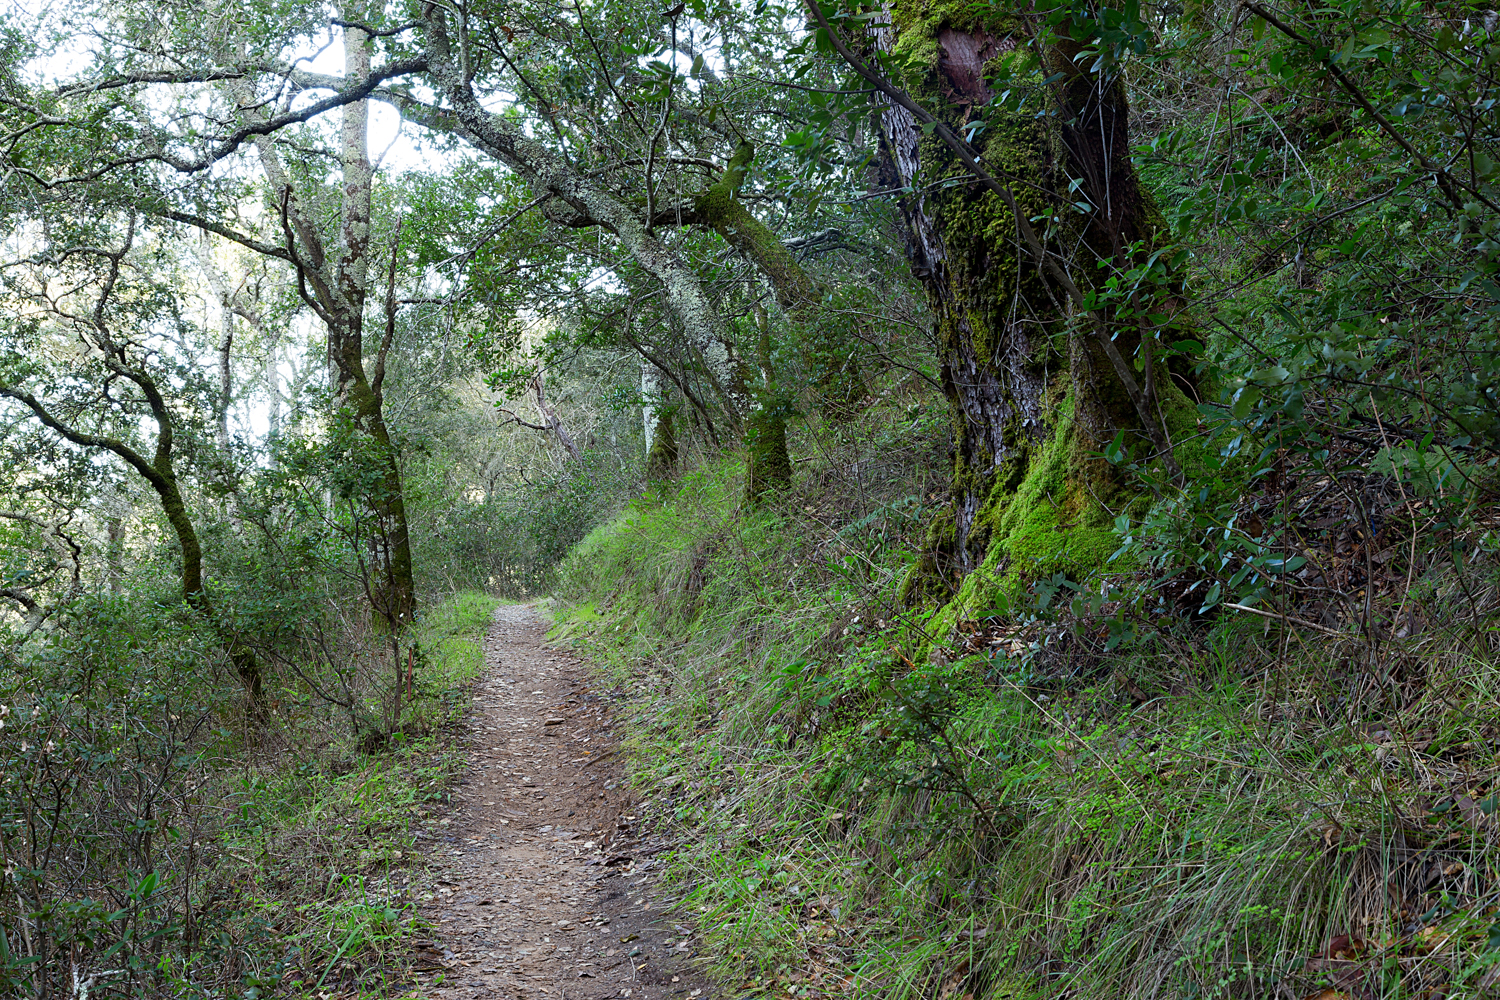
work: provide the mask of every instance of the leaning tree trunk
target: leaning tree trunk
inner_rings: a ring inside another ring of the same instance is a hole
[[[906,593],[910,600],[947,600],[962,586],[960,613],[987,610],[996,594],[1051,572],[1079,574],[1102,566],[1116,545],[1105,506],[1122,486],[1097,453],[1121,430],[1133,442],[1162,440],[1161,423],[1144,421],[1140,411],[1157,408],[1168,426],[1183,410],[1169,385],[1146,407],[1126,367],[1142,341],[1141,333],[1078,307],[1078,287],[1097,286],[1107,274],[1098,261],[1124,262],[1130,244],[1158,245],[1166,236],[1159,214],[1133,174],[1126,139],[1127,109],[1123,87],[1078,70],[1062,51],[1048,51],[1046,63],[1067,72],[1049,93],[1057,115],[1038,118],[1031,107],[1015,113],[996,105],[985,78],[985,64],[1029,41],[1023,19],[1003,14],[935,16],[901,4],[891,9],[892,25],[876,31],[875,44],[925,63],[927,72],[912,96],[955,133],[981,114],[987,126],[974,141],[978,162],[1005,180],[1017,204],[1014,212],[991,184],[983,184],[943,138],[895,100],[882,115],[881,185],[928,190],[901,200],[911,266],[926,288],[936,320],[943,383],[955,432],[952,509],[935,523]],[[1054,261],[1046,265],[1020,233],[1030,219],[1080,199],[1060,196],[1073,181],[1096,208],[1046,243]],[[1151,377],[1161,367],[1147,348],[1146,393],[1166,380]],[[958,183],[933,191],[932,184],[945,177]]]
[[[135,383],[147,401],[157,428],[154,453],[149,459],[124,441],[79,430],[53,415],[35,396],[23,390],[0,383],[0,395],[23,403],[44,425],[70,441],[85,448],[110,451],[127,462],[157,493],[163,512],[180,546],[180,588],[183,601],[212,628],[245,689],[247,711],[252,719],[261,720],[266,712],[263,674],[257,656],[220,617],[204,584],[202,548],[177,477],[174,455],[174,428],[170,410],[154,381],[142,371],[126,367],[111,359],[106,362],[115,376]],[[110,343],[101,323],[101,342]],[[113,263],[117,273],[118,260]]]
[[[792,322],[804,325],[815,320],[820,296],[817,287],[778,238],[740,203],[736,196],[755,153],[751,144],[742,141],[720,179],[695,199],[695,213],[766,276],[783,311]],[[746,499],[754,503],[766,494],[789,486],[792,476],[786,436],[786,416],[791,404],[778,382],[772,360],[770,323],[762,310],[757,316],[759,328],[758,357],[762,376],[746,422]]]
[[[855,360],[851,357],[824,306],[829,290],[818,283],[801,265],[792,250],[782,243],[773,230],[754,216],[736,197],[755,155],[753,145],[742,140],[719,180],[695,198],[691,221],[711,227],[742,256],[757,267],[769,283],[778,304],[791,324],[793,340],[812,381],[821,409],[834,420],[851,418],[868,390]],[[768,351],[763,345],[760,352],[762,369],[768,369]]]

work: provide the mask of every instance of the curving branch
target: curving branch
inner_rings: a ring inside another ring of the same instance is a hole
[[[305,123],[329,111],[362,101],[388,81],[427,70],[427,55],[419,55],[387,64],[355,81],[300,72],[292,68],[278,68],[254,63],[238,67],[197,71],[144,71],[66,87],[56,93],[63,98],[145,83],[180,83],[213,82],[225,85],[238,81],[244,83],[251,72],[263,71],[279,74],[295,82],[301,79],[308,87],[335,89],[335,93],[299,109],[244,122],[203,154],[195,157],[175,155],[160,142],[142,152],[111,158],[84,173],[50,178],[11,159],[6,166],[46,190],[96,180],[116,170],[144,163],[161,162],[182,173],[200,173],[237,152],[248,141],[267,137],[290,126]],[[8,100],[2,102],[37,117],[37,122],[28,124],[27,131],[41,125],[72,125],[72,120],[47,114],[34,105]]]
[[[188,213],[170,209],[152,213],[164,218],[192,226],[206,232],[221,236],[260,254],[292,262],[294,256],[286,247],[261,241],[212,220]]]
[[[0,397],[9,398],[25,405],[42,424],[78,446],[107,450],[121,458],[159,492],[165,484],[160,473],[154,465],[132,447],[115,438],[83,432],[59,420],[38,400],[31,394],[22,389],[0,383]]]
[[[268,136],[291,125],[305,123],[328,111],[364,100],[385,81],[425,70],[428,66],[426,56],[417,56],[391,64],[371,72],[368,77],[298,111],[285,113],[242,125],[204,156],[190,160],[175,157],[163,150],[155,157],[180,172],[191,173],[202,171],[234,153],[247,141],[259,136]]]
[[[726,385],[732,374],[728,350],[729,330],[691,266],[675,251],[652,233],[638,210],[599,186],[575,167],[527,134],[520,124],[483,108],[469,80],[452,55],[445,6],[429,2],[422,7],[427,39],[427,74],[437,92],[448,102],[455,123],[452,130],[470,144],[511,168],[538,195],[549,194],[616,236],[622,246],[644,270],[663,284],[668,304],[682,326],[689,340],[707,359],[708,376],[725,399],[739,402]]]
[[[41,530],[42,537],[69,566],[69,583],[63,594],[50,604],[43,604],[30,593],[28,588],[12,586],[0,588],[0,597],[8,598],[21,606],[26,613],[19,635],[12,645],[18,645],[29,638],[61,607],[82,593],[82,546],[64,530],[69,521],[49,522],[30,514],[13,511],[0,511],[0,518],[28,524]],[[35,587],[51,581],[50,577],[36,582]]]

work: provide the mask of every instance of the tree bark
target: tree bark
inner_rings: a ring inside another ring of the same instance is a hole
[[[849,417],[868,388],[837,334],[828,328],[823,308],[826,290],[801,266],[792,250],[736,198],[755,156],[752,144],[742,140],[719,180],[695,198],[692,221],[708,225],[765,276],[781,309],[794,326],[792,332],[800,356],[811,374],[824,410],[837,420]],[[762,422],[761,434],[775,434],[780,425]],[[769,372],[770,350],[760,350],[762,368]],[[756,400],[757,411],[765,408],[765,400]],[[762,340],[769,335],[768,327],[762,326]]]
[[[1167,236],[1161,218],[1136,178],[1129,157],[1124,85],[1078,68],[1064,45],[1046,47],[1044,68],[1062,74],[1052,91],[1055,116],[997,107],[985,78],[987,63],[1033,40],[1026,19],[1006,12],[963,17],[899,5],[888,8],[893,23],[873,32],[874,44],[927,67],[911,95],[880,87],[891,98],[882,117],[882,186],[914,190],[900,201],[912,270],[923,281],[936,319],[943,383],[956,433],[951,513],[931,530],[916,590],[940,598],[982,564],[995,575],[1098,568],[1108,553],[1102,505],[1120,486],[1111,469],[1093,457],[1121,430],[1149,446],[1174,471],[1156,374],[1159,366],[1139,325],[1116,325],[1101,311],[1088,311],[1085,289],[1100,286],[1109,272],[1098,264],[1127,267],[1136,244],[1160,245]],[[1030,219],[1058,209],[1062,231],[1038,235]],[[1072,182],[1093,207],[1083,218],[1069,216]],[[971,147],[958,136],[981,112],[986,127]],[[1144,387],[1130,372],[1137,351],[1144,362]]]

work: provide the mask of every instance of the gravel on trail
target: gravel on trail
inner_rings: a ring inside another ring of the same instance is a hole
[[[707,1000],[716,992],[691,961],[696,951],[692,929],[668,913],[656,884],[661,854],[675,845],[669,837],[644,834],[625,778],[611,711],[615,696],[592,689],[586,664],[562,649],[545,644],[546,627],[529,605],[501,605],[484,642],[485,670],[475,687],[468,723],[468,770],[455,789],[451,811],[427,846],[429,902],[422,909],[435,932],[417,945],[418,996],[438,998],[535,997],[564,1000],[628,997],[632,1000]]]

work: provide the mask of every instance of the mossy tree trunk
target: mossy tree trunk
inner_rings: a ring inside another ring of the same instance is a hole
[[[748,455],[746,483],[746,498],[753,503],[767,494],[787,487],[792,481],[792,468],[786,441],[786,412],[773,401],[758,405],[749,415],[746,443]]]
[[[1159,442],[1169,421],[1144,421],[1141,388],[1123,369],[1143,345],[1142,331],[1078,309],[1078,287],[1097,287],[1109,273],[1098,264],[1129,265],[1130,250],[1161,244],[1166,228],[1131,167],[1127,139],[1128,109],[1122,84],[1080,70],[1063,45],[1047,48],[1042,68],[1062,74],[1048,93],[1054,114],[1038,117],[1031,106],[1017,113],[997,104],[985,78],[995,60],[1032,41],[1022,18],[953,4],[926,6],[907,0],[890,8],[891,26],[876,31],[876,44],[928,69],[912,96],[955,134],[981,116],[986,126],[974,140],[976,159],[995,177],[1003,177],[1016,202],[1015,211],[913,112],[894,100],[883,114],[881,185],[930,190],[901,201],[911,265],[926,287],[936,319],[942,374],[955,431],[953,511],[933,526],[918,583],[927,596],[941,597],[982,565],[994,576],[1084,568],[1102,552],[1102,505],[1119,487],[1108,465],[1091,457],[1122,430],[1133,440]],[[1045,265],[1022,234],[1026,220],[1083,199],[1096,207],[1049,240]],[[1145,396],[1152,399],[1161,365],[1144,349]],[[930,186],[944,177],[961,182],[935,191]]]
[[[955,430],[953,513],[933,528],[924,568],[952,587],[983,558],[986,539],[977,529],[979,510],[1000,478],[1015,486],[1031,455],[1051,431],[1049,393],[1066,361],[1051,348],[1051,338],[1065,329],[1066,315],[1047,289],[1041,271],[1019,245],[1008,206],[976,182],[902,200],[910,266],[924,285],[935,317],[942,380]],[[924,85],[934,94],[946,96],[947,118],[957,125],[992,97],[982,78],[983,62],[1016,47],[1011,32],[999,25],[922,23],[917,13],[898,6],[892,13],[895,27],[880,40],[888,49],[920,47],[931,68]],[[1021,209],[1035,216],[1045,207],[1037,192],[1058,171],[1058,150],[1041,121],[1019,115],[990,125],[982,153],[986,163],[1028,182],[1016,192]],[[966,174],[956,157],[906,110],[892,106],[882,115],[882,188]]]
[[[835,419],[848,416],[868,390],[851,354],[840,350],[839,339],[830,329],[824,306],[829,292],[803,268],[795,253],[736,198],[756,154],[751,143],[741,142],[719,181],[694,199],[694,211],[688,218],[713,229],[743,257],[757,267],[768,282],[779,307],[793,325],[798,351],[811,373],[824,407]],[[762,368],[767,366],[767,350],[761,348]]]
[[[821,296],[818,287],[774,233],[750,213],[736,197],[755,154],[752,144],[742,141],[719,180],[695,199],[695,214],[765,275],[782,310],[792,322],[804,323],[815,320]],[[768,492],[791,484],[791,466],[786,439],[786,414],[790,404],[776,377],[769,317],[758,309],[758,357],[762,378],[758,391],[754,394],[746,426],[746,496],[752,503]]]

